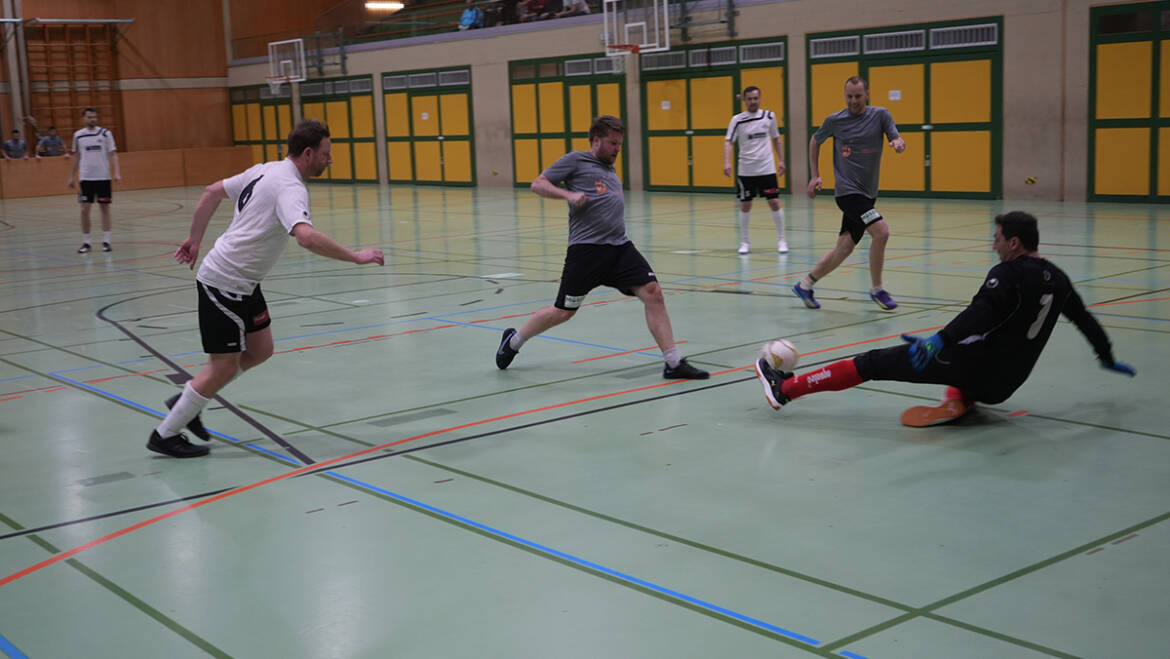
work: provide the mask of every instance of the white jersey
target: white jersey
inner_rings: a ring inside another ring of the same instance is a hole
[[[756,176],[776,173],[775,161],[773,157],[772,141],[780,135],[775,116],[771,111],[761,109],[754,113],[745,112],[735,115],[731,120],[725,139],[730,142],[737,142],[739,149],[737,174],[743,176]]]
[[[224,189],[235,208],[232,222],[204,258],[196,276],[198,281],[221,290],[242,295],[250,295],[275,264],[288,242],[288,237],[296,223],[311,223],[308,191],[293,161],[285,160],[256,165],[240,174],[223,180]]]
[[[109,154],[117,151],[113,135],[109,130],[99,127],[90,128],[86,127],[76,131],[73,136],[72,150],[79,159],[79,181],[93,181],[110,180]]]

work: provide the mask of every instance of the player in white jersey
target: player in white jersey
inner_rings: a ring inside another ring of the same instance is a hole
[[[731,119],[725,139],[724,152],[724,175],[730,177],[732,172],[731,159],[733,144],[739,147],[737,174],[737,196],[740,201],[740,209],[738,215],[740,242],[738,253],[742,255],[750,253],[749,222],[753,196],[764,196],[771,210],[778,237],[778,252],[783,253],[789,252],[785,236],[783,210],[779,200],[778,177],[786,170],[783,153],[783,149],[775,114],[769,111],[760,109],[761,93],[757,86],[748,86],[743,91],[742,98],[747,108],[746,112],[737,114]],[[778,157],[779,165],[773,158],[773,146]]]
[[[95,201],[99,204],[103,234],[103,251],[111,252],[111,222],[109,206],[112,200],[111,169],[114,181],[121,182],[120,170],[114,138],[111,132],[97,125],[98,115],[96,108],[86,107],[82,114],[86,126],[74,133],[72,150],[76,155],[66,187],[72,188],[76,177],[79,182],[80,218],[84,244],[78,249],[78,253],[88,253],[91,249],[90,228],[90,210]]]
[[[278,259],[292,234],[301,246],[318,255],[359,264],[384,263],[383,251],[370,248],[354,252],[313,228],[305,180],[320,175],[331,162],[329,130],[322,122],[311,119],[299,122],[288,136],[287,159],[253,166],[242,173],[207,186],[195,208],[189,235],[175,253],[176,260],[193,268],[209,221],[223,198],[233,200],[234,219],[203,260],[196,277],[199,299],[199,322],[204,351],[208,353],[209,363],[185,385],[183,391],[165,402],[171,411],[150,437],[147,446],[150,450],[180,458],[207,455],[209,447],[191,444],[179,431],[185,427],[204,441],[211,440],[198,415],[219,390],[239,374],[267,360],[274,351],[270,317],[259,284]]]

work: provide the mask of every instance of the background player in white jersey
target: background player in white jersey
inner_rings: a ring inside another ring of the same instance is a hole
[[[783,147],[774,113],[760,109],[761,93],[757,86],[748,86],[743,91],[742,98],[748,110],[732,117],[725,139],[724,152],[724,175],[731,177],[731,158],[733,143],[739,146],[737,174],[737,196],[741,203],[738,218],[740,241],[739,254],[750,253],[749,222],[753,196],[764,196],[771,210],[778,237],[778,252],[783,253],[789,252],[785,237],[784,214],[779,199],[778,176],[783,174],[786,168],[783,153]],[[779,161],[778,166],[772,155],[773,146]]]
[[[78,253],[88,253],[91,249],[90,232],[91,228],[90,213],[92,205],[96,200],[100,208],[103,237],[103,251],[111,252],[111,222],[109,206],[112,200],[111,169],[114,181],[121,182],[120,170],[114,138],[111,132],[97,125],[98,115],[96,108],[86,107],[82,114],[86,126],[74,132],[72,150],[76,155],[66,187],[72,188],[76,177],[79,182],[80,218],[84,244],[78,249]]]
[[[208,446],[190,444],[180,430],[185,427],[205,441],[211,440],[199,417],[202,407],[238,374],[263,362],[274,352],[269,313],[259,284],[283,251],[291,234],[299,245],[318,255],[359,264],[384,263],[383,251],[370,248],[355,252],[341,245],[312,227],[306,179],[320,175],[332,161],[328,126],[312,118],[298,123],[288,137],[288,158],[251,167],[244,172],[206,187],[195,209],[189,235],[175,253],[176,261],[194,267],[202,240],[212,216],[222,199],[231,199],[235,208],[232,222],[204,258],[196,277],[199,300],[199,320],[203,347],[209,358],[208,364],[184,387],[183,391],[165,402],[171,411],[150,437],[147,446],[150,450],[179,458],[196,457],[209,453]]]

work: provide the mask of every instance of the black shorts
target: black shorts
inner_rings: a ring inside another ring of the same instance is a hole
[[[883,218],[874,207],[876,200],[857,194],[836,197],[836,203],[843,212],[841,228],[839,235],[849,233],[854,243],[859,243],[869,225]]]
[[[82,180],[79,184],[79,203],[92,203],[96,202],[104,204],[111,204],[112,196],[111,180]]]
[[[646,284],[656,279],[651,267],[631,241],[621,245],[585,244],[569,245],[566,256],[560,286],[554,305],[559,309],[574,311],[580,307],[586,295],[594,288],[603,285],[615,288],[625,295],[634,295],[633,288]]]
[[[778,181],[776,173],[756,176],[738,176],[737,196],[740,201],[749,201],[757,196],[762,196],[768,199],[774,199],[779,197]]]
[[[1012,395],[1024,382],[1002,376],[1004,369],[998,368],[996,358],[977,344],[944,347],[921,372],[912,367],[909,356],[910,343],[869,351],[855,357],[854,363],[859,375],[866,380],[882,380],[917,383],[949,385],[959,388],[965,395],[977,401],[992,404],[1002,402]]]
[[[259,284],[250,295],[241,295],[221,290],[196,281],[199,294],[198,312],[201,337],[204,351],[210,354],[243,352],[246,348],[246,335],[266,328],[272,323]]]

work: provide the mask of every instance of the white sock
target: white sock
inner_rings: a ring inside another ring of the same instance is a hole
[[[83,235],[83,243],[87,245],[91,244],[91,241],[90,234],[86,233],[84,234]]]
[[[778,238],[780,240],[785,240],[784,212],[783,207],[771,213],[776,227]]]
[[[177,434],[193,419],[198,415],[210,399],[205,398],[196,392],[188,381],[178,400],[158,427],[157,432],[163,438],[171,437]]]
[[[740,210],[738,213],[739,229],[740,239],[741,243],[749,243],[749,230],[750,212]]]
[[[668,366],[674,368],[678,366],[681,360],[676,346],[665,351],[664,358]]]
[[[525,339],[521,335],[519,331],[517,331],[509,338],[509,346],[514,350],[518,351],[525,341]]]
[[[103,234],[103,242],[108,243],[112,242],[111,241],[111,231],[104,231]]]
[[[805,290],[812,290],[813,286],[813,282],[807,277],[804,277],[799,283],[800,287]]]
[[[874,295],[878,293],[883,290],[883,286],[879,284],[879,285],[875,286],[870,289],[870,293]]]

